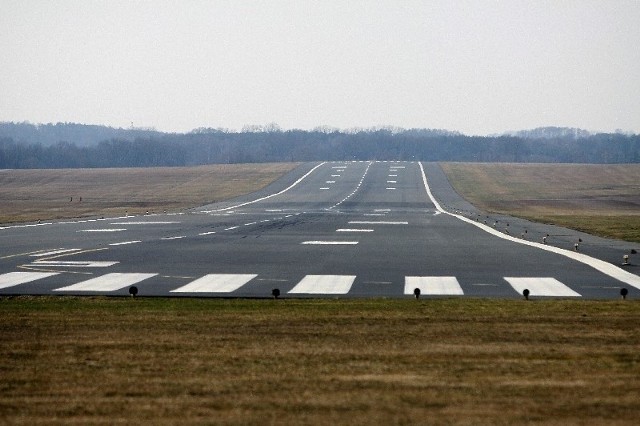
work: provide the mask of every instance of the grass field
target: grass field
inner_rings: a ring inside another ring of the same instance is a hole
[[[638,301],[530,301],[467,299],[393,300],[245,300],[16,297],[0,299],[1,356],[0,415],[1,423],[42,424],[192,423],[223,424],[523,424],[636,424],[640,415],[640,306]]]
[[[127,212],[131,214],[149,212],[175,211],[231,198],[253,192],[267,185],[296,167],[297,163],[278,163],[274,164],[244,164],[173,168],[78,169],[42,170],[0,170],[0,223],[32,221],[91,216],[121,215]]]
[[[483,210],[516,216],[546,223],[552,223],[597,235],[640,242],[640,164],[616,165],[554,164],[505,164],[443,163],[442,167],[455,189],[470,202]]]

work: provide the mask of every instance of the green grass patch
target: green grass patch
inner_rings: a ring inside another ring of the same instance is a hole
[[[640,330],[640,306],[636,300],[619,301],[440,299],[291,300],[244,300],[135,298],[12,297],[0,299],[1,356],[0,418],[9,423],[123,423],[144,422],[158,424],[195,423],[249,424],[396,424],[437,423],[512,424],[538,421],[567,424],[636,423],[640,393]]]

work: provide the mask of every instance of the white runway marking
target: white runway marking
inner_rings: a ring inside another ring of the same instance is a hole
[[[140,243],[143,241],[137,240],[133,240],[131,241],[127,241],[116,243],[112,243],[108,245],[111,246],[127,245]]]
[[[58,273],[32,272],[13,272],[0,275],[0,289],[6,288],[33,281],[52,276],[58,275]]]
[[[399,175],[395,174],[389,174],[388,177],[396,177]]]
[[[249,226],[254,225],[258,222],[252,222],[244,224],[244,226]]]
[[[464,295],[463,291],[455,277],[449,277],[445,276],[439,277],[413,277],[407,276],[405,279],[405,283],[404,294],[414,294],[415,287],[419,289],[422,295]]]
[[[350,221],[347,223],[351,224],[370,225],[408,225],[408,222],[404,221]]]
[[[326,181],[327,184],[331,184],[335,183],[335,181]]]
[[[244,285],[257,276],[253,274],[209,274],[194,281],[184,286],[171,291],[177,293],[228,293],[236,290]]]
[[[405,166],[390,166],[390,170],[394,171],[392,170],[394,169],[404,169],[407,167]]]
[[[529,289],[531,296],[544,296],[581,297],[581,295],[554,278],[528,278],[507,277],[503,278],[521,295],[525,289]]]
[[[356,241],[305,241],[300,244],[304,245],[356,245],[359,243]]]
[[[106,229],[93,229],[79,230],[75,232],[119,232],[126,231],[126,229],[124,228],[108,228]]]
[[[227,231],[236,229],[240,226],[234,226],[230,227],[223,230]]]
[[[321,187],[320,190],[328,190],[331,188],[327,187]]]
[[[396,188],[394,187],[387,187],[386,190],[396,190]]]
[[[372,229],[337,229],[336,232],[374,232],[374,230]]]
[[[70,267],[91,268],[110,267],[120,262],[117,261],[58,261],[36,260],[31,265],[43,267]]]
[[[398,182],[394,180],[393,180],[387,180],[387,183],[393,183],[394,184]]]
[[[525,240],[506,235],[499,231],[491,227],[474,221],[461,215],[455,214],[447,211],[442,208],[431,192],[422,163],[418,162],[421,172],[425,189],[429,198],[439,212],[456,218],[481,229],[490,234],[509,241],[537,248],[567,257],[585,264],[611,277],[634,287],[640,289],[640,277],[621,268],[599,259],[580,253],[552,246]]]
[[[119,222],[111,223],[111,225],[153,225],[172,224],[177,224],[181,222],[173,221],[131,221],[129,222]]]
[[[59,254],[80,251],[80,249],[57,249],[59,250],[55,250],[42,253],[32,254],[31,257],[42,257]]]
[[[161,240],[174,240],[186,238],[186,236],[173,236],[169,237],[162,237]]]
[[[204,236],[213,234],[217,233],[215,231],[211,231],[209,232],[205,232],[197,234],[200,236]]]
[[[159,274],[133,273],[111,273],[72,285],[56,289],[53,291],[114,291],[139,282],[157,275]]]
[[[390,209],[374,209],[374,212],[389,212],[392,210]]]
[[[330,176],[332,177],[341,177],[341,175],[335,174],[333,175]]]
[[[348,293],[356,277],[355,276],[333,275],[307,275],[292,289],[287,293],[294,294],[344,294]]]

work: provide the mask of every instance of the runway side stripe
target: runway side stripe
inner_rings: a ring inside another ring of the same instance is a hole
[[[461,215],[450,213],[442,208],[433,195],[428,184],[423,165],[419,162],[424,185],[428,196],[438,211],[480,228],[486,232],[503,239],[517,243],[537,248],[564,256],[588,265],[597,270],[615,279],[628,284],[640,290],[640,276],[636,275],[621,268],[599,259],[580,253],[552,246],[516,238],[512,236],[503,234],[489,226],[474,221]]]
[[[348,293],[356,277],[355,276],[333,275],[307,275],[292,289],[287,293],[294,294],[344,294]]]
[[[416,288],[420,289],[421,295],[464,295],[463,291],[456,278],[448,276],[431,276],[423,277],[407,276],[405,279],[404,295],[414,294]]]
[[[227,293],[235,291],[257,276],[254,274],[208,274],[186,285],[171,291],[173,293]]]
[[[58,273],[30,272],[13,272],[0,275],[0,289],[15,286],[21,284],[30,282],[52,276],[58,275]]]
[[[531,296],[570,297],[581,297],[581,295],[554,278],[531,278],[505,277],[505,280],[521,295],[525,289],[529,290]]]
[[[56,289],[53,291],[114,291],[134,284],[157,275],[156,273],[151,274],[145,273],[111,273],[72,285]]]

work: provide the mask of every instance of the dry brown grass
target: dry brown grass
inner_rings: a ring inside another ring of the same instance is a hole
[[[483,210],[522,217],[548,223],[554,223],[594,234],[640,242],[640,164],[611,165],[559,164],[507,164],[443,163],[442,167],[457,191],[472,203]]]
[[[91,216],[121,215],[126,212],[134,214],[149,211],[173,211],[231,198],[255,191],[267,185],[297,166],[293,163],[251,164],[218,165],[178,168],[77,169],[43,170],[0,170],[0,223],[42,220]]]
[[[480,300],[476,299],[386,300],[266,300],[25,298],[0,300],[1,355],[0,420],[7,423],[40,424],[104,424],[143,422],[157,424],[200,423],[235,424],[517,424],[530,422],[554,424],[638,424],[640,389],[640,311],[638,302]]]

